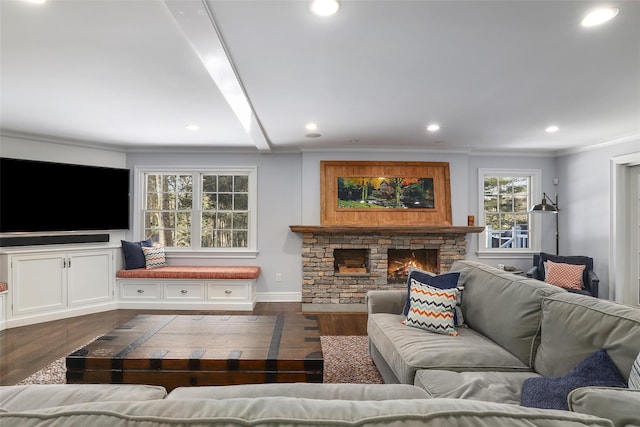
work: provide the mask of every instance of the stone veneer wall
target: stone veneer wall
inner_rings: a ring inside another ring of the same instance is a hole
[[[365,296],[368,290],[405,288],[405,283],[387,284],[387,249],[439,249],[439,273],[447,272],[455,260],[466,259],[466,234],[401,234],[397,235],[381,234],[345,234],[303,233],[302,262],[303,274],[302,305],[343,304],[365,304]],[[338,274],[334,269],[334,259],[333,250],[338,249],[362,249],[369,249],[369,272],[365,274]]]

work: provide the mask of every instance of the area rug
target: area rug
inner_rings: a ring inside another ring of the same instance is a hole
[[[366,336],[321,336],[321,343],[324,359],[324,383],[348,383],[381,384],[383,381],[377,369],[368,354],[368,342]],[[66,373],[65,358],[60,358],[44,368],[19,383],[19,385],[36,384],[64,384]]]

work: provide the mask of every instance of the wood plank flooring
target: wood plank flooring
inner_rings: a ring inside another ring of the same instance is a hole
[[[269,315],[301,313],[301,303],[258,303],[253,311],[208,311],[198,310],[194,311],[140,310],[116,310],[8,329],[0,332],[0,385],[13,385],[61,357],[88,343],[97,336],[105,334],[119,325],[128,321],[138,314],[242,314]],[[366,335],[367,313],[312,313],[317,315],[320,327],[320,335]]]

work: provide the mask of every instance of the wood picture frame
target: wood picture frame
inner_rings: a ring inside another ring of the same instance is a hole
[[[321,225],[452,225],[449,162],[360,161],[321,161]]]

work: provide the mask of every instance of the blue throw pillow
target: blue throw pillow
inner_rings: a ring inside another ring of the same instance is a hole
[[[521,406],[548,409],[556,409],[569,410],[567,402],[568,393],[577,388],[589,386],[612,387],[627,388],[626,381],[606,351],[601,349],[584,359],[562,377],[556,378],[528,378],[523,384],[521,399]]]
[[[149,247],[153,247],[153,242],[151,238],[147,240],[138,242],[132,242],[121,240],[121,244],[123,252],[124,257],[125,269],[128,270],[142,268],[146,268],[146,260],[144,254],[142,250],[142,246]]]
[[[410,307],[410,293],[412,279],[426,285],[441,289],[447,289],[458,288],[462,286],[464,281],[464,272],[459,272],[445,273],[439,275],[415,268],[410,271],[407,282],[407,298],[405,306],[403,310],[403,315],[407,317]],[[456,326],[461,326],[463,322],[460,310],[456,310],[455,315],[454,322]]]

